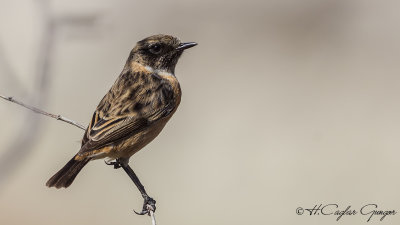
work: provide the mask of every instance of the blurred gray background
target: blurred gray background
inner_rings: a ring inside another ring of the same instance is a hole
[[[400,26],[399,1],[294,0],[232,1],[199,0],[147,1],[76,1],[0,0],[0,94],[10,96],[57,114],[61,114],[86,125],[98,103],[121,71],[129,52],[136,42],[150,35],[161,33],[175,35],[183,41],[194,41],[200,44],[184,53],[175,71],[183,90],[181,106],[159,137],[131,159],[131,164],[151,196],[157,200],[156,217],[159,225],[176,224],[338,224],[335,216],[297,216],[296,207],[311,208],[315,205],[336,203],[342,211],[349,205],[357,211],[365,204],[377,203],[380,210],[400,210],[399,156],[400,138],[400,75]],[[78,150],[83,131],[67,124],[39,115],[0,99],[0,224],[69,224],[151,224],[148,217],[135,215],[131,209],[141,209],[142,198],[123,170],[113,170],[100,160],[90,163],[81,173],[70,188],[61,190],[49,189],[44,185],[48,178],[64,165]],[[368,217],[359,215],[341,217],[340,224],[365,224]],[[382,224],[395,224],[400,222],[400,214],[383,219]],[[378,217],[372,217],[372,223],[381,223]]]

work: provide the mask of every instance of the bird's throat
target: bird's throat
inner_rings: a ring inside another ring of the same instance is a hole
[[[171,76],[175,77],[176,76],[172,73],[165,70],[160,69],[156,69],[150,66],[141,64],[141,63],[136,62],[132,62],[131,65],[131,70],[134,71],[141,71],[151,73],[155,73],[162,76]]]

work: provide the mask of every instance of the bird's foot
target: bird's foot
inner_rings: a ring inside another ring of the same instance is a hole
[[[123,167],[122,166],[121,164],[118,160],[114,161],[106,161],[105,159],[105,163],[108,165],[113,165],[115,170],[116,169]]]
[[[156,208],[155,203],[156,205],[156,201],[152,198],[148,196],[145,196],[144,198],[144,202],[142,211],[139,213],[134,210],[135,213],[139,215],[146,215],[144,214],[150,215],[150,212],[155,212]]]

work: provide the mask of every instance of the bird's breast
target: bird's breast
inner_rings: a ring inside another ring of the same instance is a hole
[[[173,92],[173,96],[175,107],[175,111],[178,106],[179,106],[181,99],[182,92],[180,86],[179,82],[175,76],[171,74],[169,74],[159,73],[158,75],[167,82],[168,82],[171,87],[172,87]]]

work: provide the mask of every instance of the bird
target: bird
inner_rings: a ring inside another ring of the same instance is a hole
[[[171,35],[158,34],[146,38],[136,43],[135,47],[131,51],[122,71],[112,86],[99,103],[83,136],[80,151],[60,170],[47,181],[46,186],[58,188],[66,188],[70,186],[78,174],[86,164],[93,160],[107,158],[106,164],[113,165],[115,169],[122,167],[135,184],[141,193],[144,200],[142,212],[136,214],[145,215],[155,210],[156,201],[147,194],[144,187],[128,163],[131,156],[140,150],[157,137],[179,106],[182,93],[180,85],[175,75],[175,67],[184,50],[196,46],[196,42],[181,42],[178,38]]]

